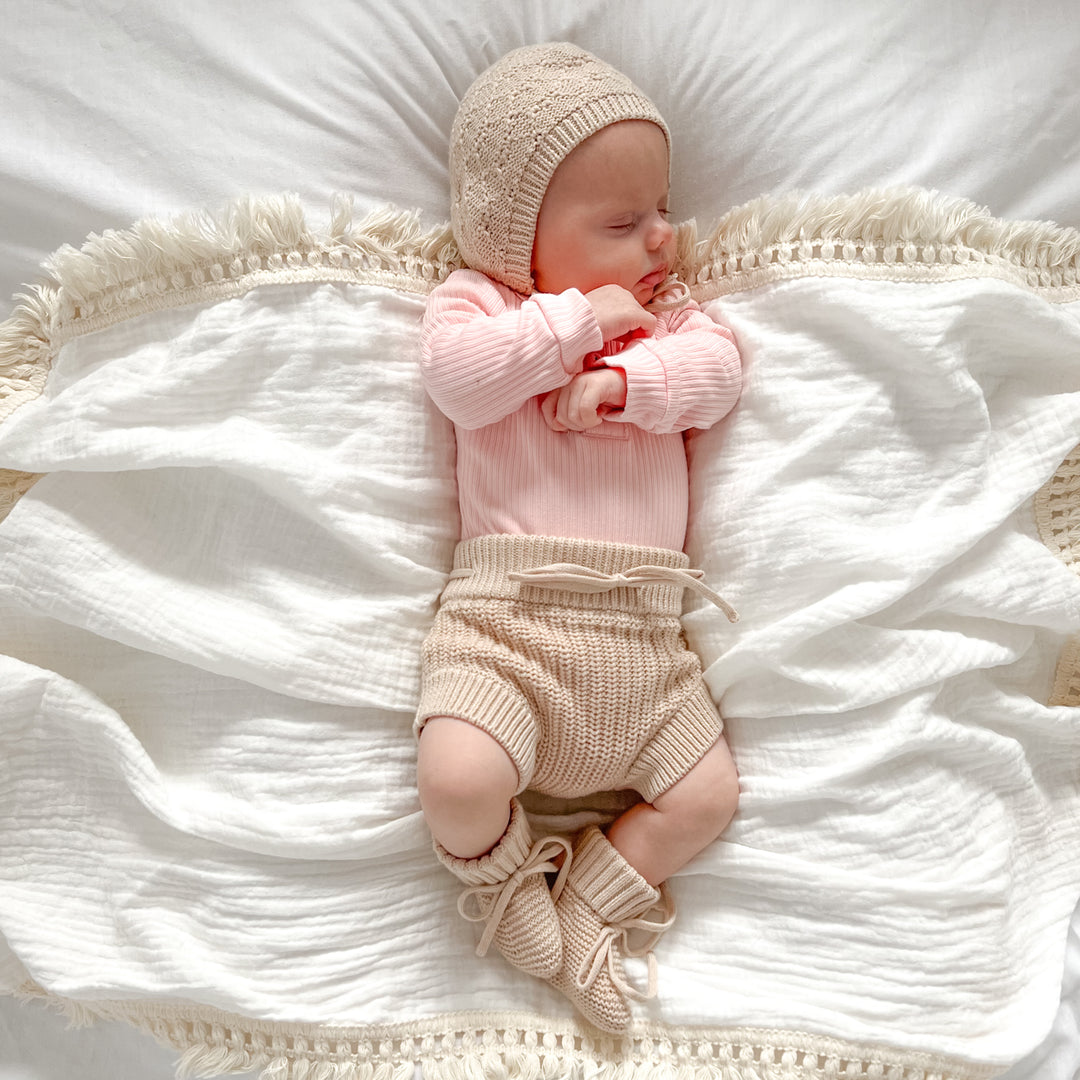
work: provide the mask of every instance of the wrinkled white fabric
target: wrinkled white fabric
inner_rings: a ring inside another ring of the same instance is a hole
[[[701,860],[693,882],[712,901],[718,939],[745,944],[710,955],[724,985],[740,988],[727,1004],[745,1021],[782,985],[813,984],[813,1024],[834,1009],[866,1037],[929,1026],[959,1053],[1005,1057],[1045,1034],[1061,989],[1063,940],[1077,897],[1079,719],[1075,709],[1046,707],[1059,649],[1080,624],[1080,582],[1037,539],[1031,500],[1080,435],[1080,304],[1052,308],[1008,286],[982,281],[930,286],[801,280],[726,300],[723,309],[747,357],[747,389],[730,425],[695,437],[690,558],[741,612],[738,627],[728,627],[706,606],[685,619],[723,713],[744,784],[739,816],[722,843]],[[816,933],[831,942],[828,956],[801,943]],[[941,1006],[931,1020],[922,1010],[933,1000]]]
[[[1080,223],[1080,113],[1074,100],[1080,36],[1066,32],[1075,13],[1071,0],[1040,0],[1039,5],[965,5],[916,0],[903,4],[844,5],[828,0],[633,5],[631,30],[621,31],[603,0],[554,0],[538,5],[492,5],[486,1],[434,6],[427,0],[402,0],[377,7],[349,0],[323,0],[318,4],[74,4],[42,0],[7,7],[0,49],[0,303],[37,274],[38,263],[59,244],[148,215],[223,203],[240,192],[296,190],[319,212],[336,190],[354,191],[361,210],[394,200],[440,222],[447,216],[446,140],[458,98],[475,75],[504,51],[528,42],[571,37],[624,69],[657,100],[675,134],[673,215],[709,223],[734,204],[801,185],[825,192],[853,191],[868,185],[917,183],[974,199],[1001,215]],[[63,1031],[63,1021],[43,1013],[57,1025],[48,1032],[50,1060],[39,1059],[46,1021],[38,1018],[18,1060],[32,1076],[97,1075],[93,1051],[102,1032]],[[1053,1068],[1042,1059],[1014,1080],[1072,1080],[1080,1064],[1075,977],[1072,1013],[1064,1015]],[[114,1044],[101,1076],[147,1071]],[[12,1022],[20,1035],[32,1023],[21,1009]]]
[[[36,520],[22,536],[19,516],[7,525],[8,543],[20,550],[21,574],[4,577],[9,598],[128,645],[295,697],[323,702],[408,709],[414,700],[418,655],[443,580],[441,567],[457,538],[452,453],[447,425],[416,383],[416,331],[423,300],[374,288],[274,286],[269,295],[257,289],[234,301],[147,315],[67,345],[42,397],[15,413],[4,426],[5,459],[28,471],[54,473],[36,492]]]
[[[463,1009],[570,1017],[570,1006],[547,985],[472,957],[474,929],[455,913],[456,883],[435,862],[416,801],[410,726],[418,647],[449,565],[456,526],[451,432],[420,394],[415,355],[421,300],[366,286],[287,285],[258,288],[240,299],[144,315],[64,347],[44,395],[0,426],[0,466],[49,471],[0,526],[0,928],[5,986],[27,978],[70,998],[187,999],[248,1016],[327,1024],[392,1022]],[[1066,928],[1080,888],[1076,867],[1080,730],[1074,710],[1044,706],[1059,648],[1080,626],[1080,583],[1034,537],[1030,499],[1080,437],[1078,305],[1053,307],[1025,291],[989,280],[918,286],[839,279],[791,281],[723,301],[747,361],[747,391],[731,419],[691,440],[691,559],[742,614],[734,627],[709,603],[687,614],[743,777],[742,807],[727,835],[671,883],[681,915],[661,947],[661,993],[640,1015],[674,1024],[771,1026],[1008,1064],[1036,1045],[1051,1021],[1060,990]]]

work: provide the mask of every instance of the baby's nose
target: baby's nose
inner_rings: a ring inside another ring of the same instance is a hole
[[[656,251],[668,245],[673,238],[674,230],[670,223],[662,215],[658,215],[649,233],[650,250]]]

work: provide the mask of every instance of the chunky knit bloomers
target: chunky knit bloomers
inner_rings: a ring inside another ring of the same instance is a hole
[[[504,748],[519,772],[519,786],[557,797],[574,797],[631,787],[651,802],[681,779],[719,739],[723,726],[703,680],[700,661],[685,643],[680,618],[684,588],[702,589],[683,552],[605,542],[498,534],[461,542],[433,629],[423,647],[423,682],[415,729],[437,715],[466,720],[488,733]]]

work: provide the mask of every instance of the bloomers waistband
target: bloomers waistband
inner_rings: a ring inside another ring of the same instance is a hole
[[[444,602],[459,597],[513,598],[572,607],[598,608],[680,615],[683,590],[689,588],[720,608],[732,623],[739,618],[732,606],[702,581],[703,571],[689,568],[684,552],[610,542],[508,534],[479,537],[459,543],[455,553],[455,565],[443,597]]]

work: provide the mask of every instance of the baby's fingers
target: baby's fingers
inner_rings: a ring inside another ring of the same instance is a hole
[[[556,419],[567,431],[584,431],[596,426],[602,422],[602,417],[597,414],[601,399],[593,372],[586,372],[579,375],[561,391],[556,412]]]
[[[544,419],[550,429],[556,432],[563,433],[569,430],[557,420],[557,412],[562,388],[548,392],[542,399],[540,407]]]

